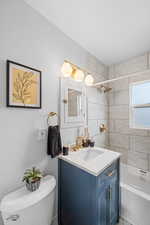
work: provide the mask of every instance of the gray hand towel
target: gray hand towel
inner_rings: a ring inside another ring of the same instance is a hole
[[[48,128],[48,132],[47,147],[47,153],[49,156],[50,154],[52,158],[54,158],[59,155],[62,151],[62,146],[60,132],[60,130],[58,124],[57,126],[49,126]]]

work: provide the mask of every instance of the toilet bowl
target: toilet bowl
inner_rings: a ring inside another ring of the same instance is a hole
[[[33,192],[29,192],[26,188],[25,186],[5,196],[2,200],[0,206],[0,210],[1,212],[4,225],[51,225],[53,216],[54,203],[55,193],[56,180],[53,176],[47,175],[42,180],[39,189]]]

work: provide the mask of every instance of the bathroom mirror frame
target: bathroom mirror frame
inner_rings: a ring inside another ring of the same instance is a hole
[[[81,127],[82,126],[86,123],[86,89],[83,83],[81,82],[77,82],[75,81],[70,78],[69,79],[61,78],[60,81],[60,124],[61,128]],[[76,113],[75,113],[69,116],[69,110],[70,112],[69,105],[69,101],[71,101],[71,99],[74,100],[76,100],[75,103],[74,107],[78,107],[74,109]],[[69,99],[69,93],[71,93],[72,92],[77,95],[76,96],[74,95],[73,97]]]

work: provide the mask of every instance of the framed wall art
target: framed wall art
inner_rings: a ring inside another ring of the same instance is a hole
[[[36,109],[41,108],[41,71],[9,60],[7,60],[7,106],[9,107],[30,108],[34,108]]]

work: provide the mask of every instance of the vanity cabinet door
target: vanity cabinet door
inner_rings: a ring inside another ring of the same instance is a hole
[[[110,211],[110,217],[109,215],[110,221],[110,225],[115,225],[117,222],[119,215],[119,188],[117,176],[117,172],[110,180],[109,189],[109,201],[110,207],[109,205]]]
[[[98,198],[98,225],[108,225],[109,223],[109,219],[110,221],[109,216],[109,187],[108,185],[106,186],[101,187],[101,188]]]
[[[117,222],[119,217],[119,169],[118,165],[119,166],[118,162],[116,162],[106,169],[103,173],[99,175],[98,180],[98,188],[97,186],[98,194],[98,213],[99,211],[98,225],[116,225]]]

